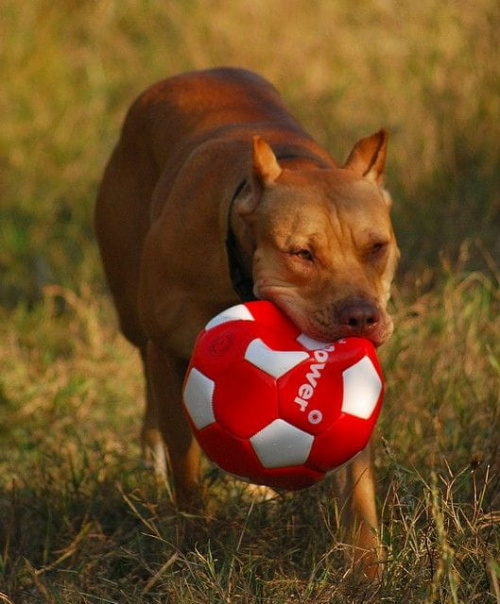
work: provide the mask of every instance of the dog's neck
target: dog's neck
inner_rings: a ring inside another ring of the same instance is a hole
[[[253,246],[246,228],[243,224],[238,236],[235,234],[235,220],[233,214],[234,203],[247,184],[246,179],[240,182],[232,197],[229,207],[227,224],[226,243],[226,249],[228,260],[230,277],[232,282],[233,288],[238,295],[242,302],[257,300],[253,292],[254,286],[251,268],[251,257],[253,250]]]

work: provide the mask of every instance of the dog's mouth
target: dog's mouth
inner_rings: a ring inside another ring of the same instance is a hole
[[[319,326],[328,334],[337,337],[357,337],[369,339],[375,346],[379,346],[385,342],[392,333],[392,322],[387,312],[374,301],[366,297],[350,296],[326,308],[316,311],[312,317],[312,323]]]
[[[296,299],[289,296],[280,296],[267,298],[275,303],[306,336],[317,341],[327,343],[348,337],[358,337],[370,340],[374,346],[378,347],[388,340],[392,333],[393,327],[392,321],[387,312],[372,301],[361,297],[350,297],[320,309],[310,310],[301,308]]]
[[[367,339],[375,346],[378,347],[388,340],[392,332],[392,323],[385,325],[379,325],[368,328],[365,328],[354,325],[346,325],[334,323],[327,328],[321,328],[313,321],[305,320],[303,323],[300,318],[290,317],[290,318],[304,334],[313,339],[324,343],[333,342],[342,338],[355,337]]]

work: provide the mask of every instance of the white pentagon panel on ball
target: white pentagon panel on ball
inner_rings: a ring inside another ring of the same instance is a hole
[[[252,364],[266,373],[277,379],[310,357],[306,351],[284,351],[274,350],[270,348],[260,339],[256,339],[251,341],[245,353],[245,359]]]
[[[323,349],[328,347],[332,347],[331,343],[324,342],[316,340],[304,334],[300,334],[296,339],[302,346],[308,350],[314,350]]]
[[[249,309],[245,305],[241,304],[227,309],[223,311],[217,315],[213,318],[206,324],[205,329],[208,330],[219,325],[232,321],[244,320],[245,321],[253,321],[255,320]]]
[[[185,406],[196,428],[200,430],[216,421],[213,409],[213,396],[215,385],[214,381],[207,377],[196,368],[192,368],[187,379],[183,394]]]
[[[347,369],[343,373],[343,396],[342,411],[349,414],[362,419],[368,419],[372,414],[375,408],[382,389],[382,382],[371,360],[365,355],[361,360]]]
[[[275,468],[301,465],[306,462],[313,444],[314,436],[301,430],[281,419],[277,419],[271,423],[259,432],[250,438],[251,444],[262,465],[266,468]]]

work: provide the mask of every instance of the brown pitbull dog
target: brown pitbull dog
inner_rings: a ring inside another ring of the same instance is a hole
[[[173,478],[178,506],[188,510],[198,503],[200,452],[188,426],[181,402],[183,378],[197,334],[214,315],[244,299],[268,299],[277,305],[306,335],[323,342],[347,336],[363,336],[379,346],[392,334],[392,321],[385,310],[399,253],[389,217],[390,199],[382,187],[388,135],[383,130],[358,142],[342,168],[305,132],[286,107],[276,90],[267,81],[246,70],[227,68],[185,74],[162,81],[145,91],[131,107],[119,142],[107,166],[96,206],[96,230],[106,274],[124,334],[140,351],[144,366],[147,404],[142,436],[146,459],[165,470],[165,454]],[[354,560],[363,562],[367,576],[376,576],[379,545],[371,451],[369,447],[335,475],[346,537],[352,544]]]

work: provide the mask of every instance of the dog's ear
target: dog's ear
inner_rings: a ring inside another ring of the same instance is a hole
[[[273,185],[282,172],[282,169],[279,164],[274,153],[268,143],[256,134],[253,138],[253,177],[261,187]]]
[[[381,186],[383,185],[386,154],[387,150],[388,134],[386,130],[382,129],[376,133],[357,142],[343,167],[352,170],[361,176]]]
[[[257,207],[262,197],[263,192],[266,187],[272,187],[277,179],[281,175],[282,170],[269,144],[256,134],[253,138],[252,161],[252,172],[251,179],[245,189],[244,193],[237,202],[238,212],[241,216],[249,216]]]

